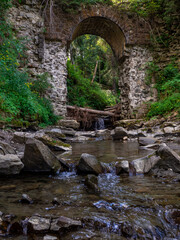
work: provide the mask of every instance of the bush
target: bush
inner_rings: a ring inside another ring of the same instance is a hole
[[[152,117],[154,116],[167,114],[174,110],[180,110],[180,93],[175,93],[165,99],[159,101],[151,104],[150,111],[149,111],[147,116],[151,118]]]
[[[154,116],[167,114],[174,110],[179,111],[180,111],[180,74],[177,67],[172,64],[170,64],[160,71],[156,73],[157,77],[156,83],[156,87],[158,91],[159,95],[159,101],[151,104],[149,114],[148,112],[148,117],[152,117]]]
[[[96,82],[91,83],[91,80],[89,79],[84,78],[81,71],[77,67],[73,65],[72,65],[69,60],[67,64],[68,72],[67,86],[68,88],[68,104],[73,105],[75,105],[81,107],[88,107],[96,109],[102,110],[108,105],[112,105],[116,103],[115,100],[116,100],[115,96],[114,96],[109,92],[101,89],[101,85]]]

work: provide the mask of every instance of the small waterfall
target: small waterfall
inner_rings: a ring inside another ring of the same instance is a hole
[[[98,118],[96,122],[95,123],[95,130],[101,130],[105,129],[104,119],[102,118]]]

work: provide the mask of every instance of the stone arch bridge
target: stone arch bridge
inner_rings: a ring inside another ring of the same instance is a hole
[[[49,94],[52,101],[56,114],[62,115],[66,115],[66,104],[67,88],[66,84],[67,72],[66,66],[68,49],[72,41],[84,34],[91,34],[99,36],[106,40],[111,47],[118,62],[120,71],[119,80],[119,86],[121,93],[121,117],[124,118],[132,117],[134,110],[141,106],[144,101],[153,100],[151,88],[145,84],[145,74],[146,62],[153,60],[149,50],[150,40],[149,28],[146,22],[136,16],[124,10],[120,11],[111,6],[101,5],[97,5],[81,9],[78,13],[65,13],[58,4],[54,3],[52,18],[49,17],[49,9],[47,9],[45,18],[41,16],[40,10],[41,6],[39,0],[24,0],[22,4],[12,9],[9,16],[20,36],[25,36],[29,39],[28,44],[28,67],[29,71],[33,76],[45,72],[49,72],[51,76],[51,81],[53,88]]]

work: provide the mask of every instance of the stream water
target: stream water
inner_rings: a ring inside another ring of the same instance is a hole
[[[100,193],[96,193],[88,189],[84,184],[84,177],[76,175],[75,171],[61,173],[55,176],[49,176],[39,175],[41,176],[24,175],[14,178],[0,179],[0,211],[9,214],[15,214],[20,219],[30,216],[36,213],[41,215],[52,214],[56,216],[65,216],[70,218],[83,220],[84,226],[83,228],[73,232],[66,233],[61,239],[65,240],[78,239],[84,240],[88,239],[97,240],[106,239],[110,240],[137,239],[170,239],[180,239],[180,183],[176,182],[167,182],[163,179],[159,179],[148,176],[138,175],[140,176],[117,176],[113,170],[113,163],[118,161],[135,159],[147,155],[150,151],[139,149],[137,142],[128,142],[124,143],[109,141],[98,141],[100,142],[80,143],[73,144],[73,149],[72,153],[64,154],[63,158],[70,162],[78,161],[81,154],[84,152],[95,155],[101,161],[111,165],[112,169],[111,173],[103,174],[98,177],[98,184],[100,188]],[[33,200],[33,204],[29,205],[21,204],[20,201],[22,193],[28,194]],[[8,239],[18,240],[29,240],[33,238],[25,236],[9,236]],[[53,206],[52,201],[56,196],[60,201],[60,206]],[[138,238],[129,238],[135,230],[138,234]],[[42,236],[32,239],[43,239]],[[179,149],[175,144],[174,149]],[[0,239],[7,239],[1,236]]]

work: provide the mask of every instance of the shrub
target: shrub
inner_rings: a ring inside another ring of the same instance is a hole
[[[167,114],[174,110],[180,111],[180,74],[177,67],[172,64],[168,64],[165,68],[158,72],[157,76],[156,87],[159,93],[159,101],[151,104],[149,114],[148,112],[148,117],[150,117],[158,115],[162,115]]]
[[[5,15],[6,11],[10,5],[10,1],[4,1],[4,0],[0,2],[0,69],[0,112],[4,112],[6,116],[4,120],[9,122],[20,119],[21,122],[34,121],[42,122],[46,124],[53,124],[57,118],[54,114],[50,102],[43,95],[46,90],[50,85],[47,81],[46,75],[38,76],[39,81],[33,83],[33,89],[31,89],[32,81],[28,75],[25,71],[20,71],[18,67],[22,64],[24,64],[24,57],[25,46],[22,40],[18,39],[12,30],[12,27],[7,23],[5,19]]]
[[[72,65],[69,60],[67,64],[68,72],[67,86],[68,88],[68,103],[71,105],[75,105],[81,107],[88,107],[101,110],[105,108],[108,105],[112,105],[116,103],[115,100],[117,98],[110,93],[104,90],[102,90],[100,85],[96,82],[91,83],[91,80],[83,77],[82,73],[79,69],[79,68],[73,65]]]

